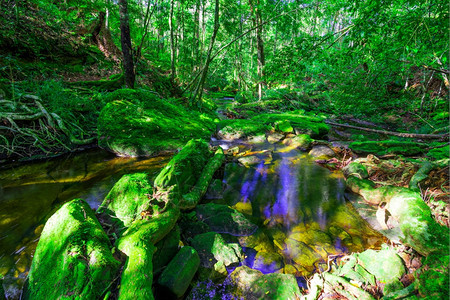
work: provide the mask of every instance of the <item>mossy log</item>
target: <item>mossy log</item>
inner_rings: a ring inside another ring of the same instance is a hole
[[[80,199],[75,199],[62,206],[46,223],[36,250],[30,271],[28,288],[24,299],[98,299],[108,291],[118,270],[119,262],[112,257],[110,242],[88,204]]]
[[[225,159],[225,156],[222,148],[219,148],[214,155],[209,161],[202,171],[201,175],[193,189],[190,193],[183,195],[180,201],[180,209],[190,209],[195,208],[201,198],[206,192],[214,174],[216,171],[223,163]]]

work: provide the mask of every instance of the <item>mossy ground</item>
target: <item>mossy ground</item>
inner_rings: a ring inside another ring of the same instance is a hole
[[[370,141],[356,142],[352,142],[349,146],[352,150],[358,153],[370,153],[381,156],[387,154],[400,154],[408,156],[413,155],[424,153],[425,149],[428,146],[425,144],[407,141],[387,140],[382,141]]]

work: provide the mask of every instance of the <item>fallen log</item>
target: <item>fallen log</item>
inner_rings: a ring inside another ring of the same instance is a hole
[[[372,132],[387,135],[402,137],[408,138],[427,139],[436,139],[440,140],[449,139],[449,134],[423,134],[405,133],[397,132],[382,130],[368,128],[355,126],[351,125],[337,123],[329,121],[324,122],[332,126],[348,128],[355,129],[363,131]]]

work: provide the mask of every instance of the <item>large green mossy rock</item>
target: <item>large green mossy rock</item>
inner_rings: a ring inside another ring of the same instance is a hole
[[[295,148],[307,149],[310,148],[311,144],[313,140],[309,135],[305,134],[299,134],[293,137],[285,138],[282,142],[284,145]]]
[[[115,228],[124,229],[130,226],[133,221],[140,217],[142,212],[149,208],[150,204],[149,196],[151,196],[153,192],[151,183],[146,173],[125,174],[113,187],[105,198],[97,211],[99,215],[109,216],[109,221]]]
[[[351,163],[344,167],[343,170],[344,174],[346,177],[351,176],[357,176],[362,179],[367,179],[369,176],[367,169],[364,165],[358,162],[351,162]]]
[[[217,137],[227,140],[233,140],[255,136],[264,135],[266,131],[270,130],[270,127],[264,124],[250,120],[246,119],[227,119],[222,121],[218,124],[218,128]]]
[[[358,153],[368,153],[377,155],[381,156],[387,154],[394,153],[392,154],[411,155],[415,155],[423,153],[428,146],[425,144],[412,142],[389,140],[382,141],[372,141],[354,142],[350,143],[349,148],[354,151]]]
[[[301,295],[297,282],[294,276],[290,274],[282,274],[274,273],[265,275],[260,271],[251,269],[246,266],[242,266],[235,269],[230,275],[232,281],[236,288],[236,293],[238,297],[242,297],[245,299],[270,299],[274,300],[295,299],[300,299]]]
[[[62,206],[46,223],[36,250],[29,275],[28,293],[25,298],[32,299],[98,299],[108,290],[117,272],[120,263],[112,257],[110,242],[88,204],[80,199],[75,199]]]
[[[205,223],[214,231],[220,233],[226,233],[235,236],[248,236],[254,233],[258,228],[258,226],[249,221],[243,214],[236,210],[226,205],[222,205],[213,203],[208,204],[200,205],[196,207],[197,218],[201,221]]]
[[[356,254],[358,261],[361,265],[365,269],[370,273],[376,277],[376,279],[383,283],[390,283],[399,280],[402,276],[406,274],[406,270],[403,261],[397,254],[395,251],[390,249],[377,251],[369,249],[361,253]]]
[[[197,235],[192,240],[191,244],[195,249],[198,253],[200,257],[202,267],[212,269],[217,262],[222,262],[225,266],[229,266],[233,264],[237,264],[243,261],[243,253],[241,248],[239,244],[234,243],[228,244],[221,235],[215,232],[208,232],[206,233]]]
[[[164,167],[154,181],[154,186],[160,190],[164,190],[174,185],[175,189],[174,192],[181,196],[189,192],[200,177],[203,169],[211,156],[208,144],[202,140],[190,140],[177,155],[173,157],[169,163]]]
[[[108,101],[114,99],[103,108],[98,119],[98,140],[99,146],[122,156],[150,156],[165,151],[177,150],[192,138],[198,138],[209,139],[215,127],[214,123],[210,117],[194,111],[190,111],[181,106],[172,104],[166,100],[159,99],[149,92],[140,90],[119,90],[110,95]]]
[[[197,271],[200,264],[200,259],[195,249],[188,246],[181,248],[181,249],[169,264],[158,279],[158,284],[163,287],[168,294],[176,297],[177,298],[181,297],[185,293],[189,286],[194,276]]]
[[[439,224],[433,219],[431,211],[428,205],[424,202],[419,193],[406,188],[390,186],[384,186],[376,189],[371,181],[357,178],[356,176],[350,176],[347,180],[347,186],[354,192],[359,194],[368,202],[374,204],[385,203],[385,208],[398,223],[403,236],[401,238],[404,243],[423,255],[429,255],[430,253],[437,252],[447,253],[449,249],[448,241],[450,236],[448,228]]]
[[[294,129],[297,134],[301,133],[303,134],[307,134],[314,138],[318,137],[322,137],[328,133],[330,129],[328,125],[324,123],[324,119],[319,117],[305,115],[303,111],[295,111],[283,113],[273,114],[260,114],[252,118],[251,120],[256,122],[274,127],[281,122],[289,122],[290,126]]]

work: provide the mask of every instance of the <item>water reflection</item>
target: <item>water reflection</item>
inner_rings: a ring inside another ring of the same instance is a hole
[[[124,174],[136,172],[146,172],[150,175],[156,175],[159,171],[168,161],[169,157],[157,157],[148,159],[126,158],[117,157],[105,151],[94,150],[44,161],[12,166],[8,168],[3,167],[0,173],[0,276],[5,276],[4,285],[9,299],[17,299],[20,295],[20,291],[31,263],[32,257],[45,221],[54,211],[66,201],[76,198],[84,198],[94,210],[100,205],[104,197],[119,178]]]
[[[246,150],[248,155],[256,156],[260,162],[246,167],[233,162],[225,166],[225,178],[226,188],[223,201],[243,213],[250,214],[253,220],[259,220],[261,229],[249,238],[240,237],[240,242],[247,254],[246,265],[256,268],[264,273],[273,272],[275,265],[282,272],[296,275],[297,277],[306,276],[319,269],[325,267],[329,255],[343,254],[353,251],[362,251],[366,248],[378,248],[384,239],[366,224],[350,204],[346,203],[344,196],[345,184],[342,174],[332,172],[316,164],[306,155],[296,149],[290,149],[280,145],[262,144],[264,145],[250,145],[251,149]],[[258,240],[258,244],[251,243]]]

